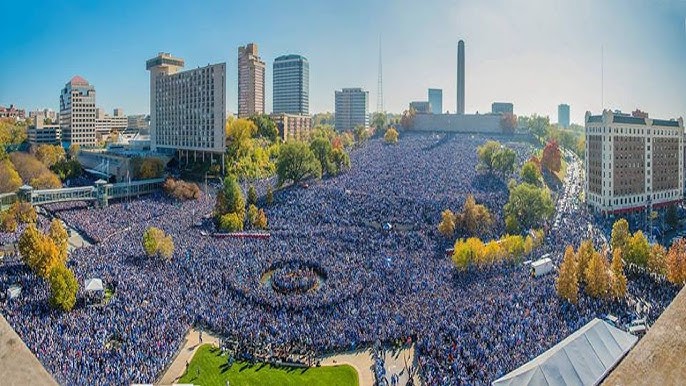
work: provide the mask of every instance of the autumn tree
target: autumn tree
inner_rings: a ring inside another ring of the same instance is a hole
[[[624,273],[623,267],[622,254],[621,249],[613,249],[612,253],[613,257],[612,258],[611,268],[612,276],[612,283],[611,290],[612,296],[616,299],[620,299],[626,296],[627,288],[627,279]]]
[[[266,214],[264,210],[263,209],[259,209],[256,220],[253,224],[253,225],[256,229],[260,229],[265,230],[268,228],[268,222]]]
[[[163,185],[163,190],[169,195],[174,198],[178,200],[196,200],[200,197],[201,193],[200,189],[196,183],[183,181],[184,180],[178,180],[171,178],[167,178]]]
[[[484,246],[482,241],[474,236],[466,240],[460,239],[456,241],[452,258],[454,265],[460,270],[466,270],[471,265],[478,261],[482,255]]]
[[[500,127],[503,133],[510,134],[514,133],[517,126],[517,118],[514,114],[510,113],[503,113],[500,119]]]
[[[49,145],[45,144],[43,145],[38,145],[35,149],[35,157],[42,163],[49,168],[61,161],[66,159],[66,155],[65,151],[63,147],[58,145]]]
[[[441,221],[438,226],[438,230],[442,235],[446,237],[450,237],[454,234],[456,226],[455,221],[455,215],[448,208],[441,213]]]
[[[9,193],[16,192],[22,184],[22,181],[20,176],[9,159],[4,159],[0,161],[0,194],[5,193]]]
[[[36,223],[38,217],[35,208],[30,203],[26,202],[16,202],[12,205],[11,210],[14,214],[18,222],[26,224]]]
[[[492,217],[488,208],[483,205],[476,203],[474,196],[470,194],[466,199],[461,213],[455,217],[454,224],[469,235],[482,235],[490,229],[493,223]]]
[[[553,172],[559,172],[561,169],[561,152],[557,143],[555,140],[550,140],[544,148],[541,160],[541,164],[547,169]]]
[[[239,216],[236,212],[231,212],[223,215],[219,217],[219,228],[225,231],[230,232],[238,232],[244,230],[244,221]]]
[[[144,158],[136,157],[132,159],[133,174],[135,179],[151,179],[163,177],[162,176],[164,169],[164,165],[161,159],[150,157]]]
[[[0,232],[8,233],[12,233],[16,231],[18,225],[17,223],[15,214],[9,210],[0,212]]]
[[[68,242],[69,236],[61,221],[57,219],[53,219],[50,224],[47,235],[55,244],[58,250],[59,255],[59,259],[61,263],[65,263],[67,259],[68,247]]]
[[[10,155],[10,159],[24,183],[26,183],[37,189],[50,189],[61,188],[62,185],[58,177],[43,164],[30,154],[19,152],[12,152]]]
[[[229,213],[235,213],[242,224],[244,220],[245,216],[245,207],[246,205],[242,190],[235,176],[231,175],[231,174],[224,178],[222,189],[217,194],[216,202],[214,210],[215,217],[218,218]]]
[[[47,279],[50,287],[50,296],[49,301],[52,306],[63,311],[68,311],[72,310],[76,302],[76,297],[79,287],[78,282],[73,272],[67,268],[64,264],[59,264],[51,270]]]
[[[628,241],[631,235],[629,230],[629,226],[627,220],[622,218],[614,222],[611,233],[611,243],[612,249],[620,249],[626,252]]]
[[[155,227],[148,227],[144,233],[142,239],[142,245],[144,250],[149,257],[157,256],[169,260],[172,256],[174,248],[173,240],[171,235],[166,235],[163,230]]]
[[[598,252],[594,252],[589,262],[585,272],[586,281],[586,285],[585,289],[587,294],[595,298],[603,299],[607,297],[611,288],[611,283],[609,273],[607,260],[603,254]]]
[[[542,178],[541,173],[538,166],[532,161],[527,161],[522,167],[520,173],[521,179],[522,177],[522,182],[537,186],[539,186]]]
[[[593,245],[592,241],[588,239],[582,241],[577,251],[576,259],[577,263],[578,277],[581,282],[587,283],[586,272],[591,259],[596,252]]]
[[[682,238],[679,238],[672,244],[666,257],[667,280],[674,284],[683,284],[686,280],[686,239]]]
[[[578,300],[579,283],[577,271],[577,265],[574,250],[571,246],[567,246],[564,255],[562,263],[560,267],[558,277],[556,281],[556,288],[558,295],[573,304],[577,304]]]
[[[35,225],[31,224],[21,235],[18,242],[18,248],[23,262],[40,277],[46,278],[52,269],[63,262],[60,259],[60,252],[58,248],[52,240],[37,229]]]
[[[384,141],[389,144],[397,144],[399,135],[397,131],[394,127],[389,127],[386,131],[384,135]]]
[[[247,214],[247,221],[249,224],[254,226],[258,216],[258,209],[254,204],[250,204],[248,207]]]
[[[640,230],[636,232],[628,239],[624,256],[627,262],[635,264],[642,267],[646,267],[650,251],[650,247],[647,239]]]
[[[647,267],[650,272],[661,275],[667,275],[667,267],[666,262],[667,250],[663,246],[658,243],[656,243],[651,246],[650,253],[648,258]]]

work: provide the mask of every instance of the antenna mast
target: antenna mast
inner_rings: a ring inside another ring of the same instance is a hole
[[[383,91],[383,87],[382,64],[382,55],[381,40],[381,36],[379,36],[379,53],[378,72],[377,95],[377,106],[376,108],[377,112],[384,112]]]

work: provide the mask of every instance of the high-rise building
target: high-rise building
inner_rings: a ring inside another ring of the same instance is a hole
[[[148,130],[150,126],[150,117],[143,114],[136,115],[129,115],[127,118],[127,128],[129,129],[141,131],[139,130]]]
[[[562,127],[563,128],[569,128],[570,124],[570,106],[567,104],[560,104],[558,107],[558,125]]]
[[[460,40],[458,43],[457,62],[457,108],[456,113],[459,115],[465,115],[465,52],[464,41]]]
[[[360,88],[344,88],[340,91],[335,91],[335,129],[339,131],[344,131],[351,130],[360,125],[367,127],[369,124],[368,108],[369,92]]]
[[[442,99],[442,89],[428,88],[428,101],[430,105],[432,114],[443,114]]]
[[[491,112],[494,114],[513,114],[513,103],[505,102],[496,102],[492,103],[492,108]]]
[[[170,153],[179,150],[202,151],[216,153],[223,153],[225,148],[226,93],[226,63],[220,63],[182,72],[178,72],[184,65],[183,59],[173,57],[168,53],[162,53],[146,62],[146,67],[150,72],[150,81],[151,151]]]
[[[257,114],[264,114],[265,110],[265,64],[258,55],[258,47],[254,42],[238,48],[238,117],[247,117]]]
[[[79,76],[74,76],[65,86],[62,90],[60,97],[60,117],[61,139],[64,146],[68,148],[72,145],[89,146],[96,146],[96,94],[94,86],[90,85],[87,80]]]
[[[304,114],[309,114],[309,62],[305,57],[298,55],[291,54],[282,56],[276,58],[273,65],[273,113]]]
[[[680,202],[683,198],[684,176],[684,127],[682,118],[669,120],[643,118],[620,115],[606,109],[601,115],[592,115],[587,111],[585,118],[586,195],[588,204],[604,215],[632,212],[641,212]]]

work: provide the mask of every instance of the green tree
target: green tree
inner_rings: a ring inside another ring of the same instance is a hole
[[[341,148],[333,148],[330,155],[330,162],[332,166],[333,171],[332,175],[338,175],[338,174],[350,169],[351,164],[350,163],[350,158],[347,152]]]
[[[492,173],[494,169],[493,163],[495,154],[500,150],[501,146],[500,142],[494,141],[487,141],[484,145],[477,147],[477,154],[479,162],[478,168],[486,169],[490,173]]]
[[[386,113],[382,112],[376,112],[372,114],[372,116],[371,123],[373,127],[375,127],[377,131],[381,131],[386,126],[387,122],[387,118]]]
[[[367,130],[364,126],[365,125],[359,125],[354,128],[354,134],[355,142],[359,143],[363,143],[368,139],[369,135],[368,131]]]
[[[554,205],[548,191],[530,184],[523,183],[513,187],[510,191],[509,199],[504,208],[505,216],[514,216],[521,227],[525,230],[540,227],[543,221],[547,220],[554,212]]]
[[[679,224],[679,220],[676,206],[677,205],[673,204],[669,206],[668,206],[666,210],[665,217],[665,221],[668,226],[672,229],[673,229],[677,228]]]
[[[269,206],[270,205],[272,204],[274,200],[273,191],[271,186],[268,186],[266,194],[266,202]]]
[[[577,272],[576,260],[573,248],[571,246],[567,246],[562,263],[560,266],[558,277],[556,280],[556,289],[558,295],[573,304],[577,304],[578,298],[579,282]]]
[[[79,286],[74,273],[63,264],[59,264],[51,270],[48,279],[50,287],[50,296],[49,301],[52,306],[63,311],[71,311],[76,303],[76,297]]]
[[[219,227],[223,230],[229,232],[238,232],[243,230],[244,225],[243,220],[239,217],[237,213],[231,212],[221,216],[219,222]]]
[[[526,120],[528,130],[531,134],[538,138],[541,143],[547,137],[550,126],[550,122],[549,117],[543,117],[535,114]]]
[[[389,127],[386,131],[384,135],[384,141],[389,144],[397,144],[399,135],[397,131],[394,127]]]
[[[247,211],[247,220],[250,225],[254,226],[257,220],[258,216],[258,209],[255,205],[251,204],[250,204]]]
[[[517,234],[521,232],[521,227],[517,218],[514,214],[510,214],[505,217],[505,224],[506,232],[509,234]]]
[[[259,115],[254,115],[249,118],[254,124],[257,128],[256,132],[258,136],[265,138],[272,142],[276,142],[278,138],[279,134],[278,129],[275,123],[269,116],[265,114]]]
[[[332,174],[333,166],[330,160],[330,156],[332,151],[332,146],[329,140],[325,138],[321,137],[315,137],[310,143],[310,149],[313,153],[320,164],[321,170],[326,172],[328,174]]]
[[[248,195],[247,204],[250,205],[256,205],[257,203],[257,199],[258,199],[256,190],[254,186],[250,184],[248,191]]]
[[[322,173],[321,165],[306,143],[297,141],[290,141],[282,145],[278,158],[276,167],[278,178],[278,185],[281,186],[287,181],[292,181],[296,183],[307,177],[320,178]]]
[[[224,180],[222,190],[217,195],[215,207],[215,216],[218,218],[228,213],[236,213],[242,223],[245,217],[245,205],[246,205],[241,188],[235,176],[233,175],[228,175]]]
[[[502,148],[496,152],[493,156],[492,165],[494,170],[504,176],[511,174],[515,170],[516,154],[512,149],[506,148]]]
[[[647,239],[640,230],[633,234],[628,240],[626,248],[626,252],[624,252],[624,257],[627,262],[635,264],[642,267],[647,267],[648,258],[650,253],[650,247]]]
[[[627,251],[627,244],[630,237],[631,236],[628,223],[626,219],[619,219],[614,222],[611,233],[611,245],[612,249],[620,249],[623,251]]]
[[[541,173],[538,167],[535,162],[531,161],[527,161],[522,167],[520,174],[523,182],[533,185],[538,186],[540,185],[541,177]]]

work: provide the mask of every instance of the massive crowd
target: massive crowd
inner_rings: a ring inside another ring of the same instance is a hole
[[[2,313],[44,365],[62,384],[110,384],[155,382],[174,356],[191,324],[207,328],[235,344],[279,356],[290,354],[319,355],[414,337],[419,375],[428,384],[485,384],[532,359],[593,318],[609,312],[625,320],[642,315],[653,321],[676,294],[675,288],[640,273],[630,274],[628,302],[602,303],[581,295],[578,307],[565,304],[555,295],[553,274],[534,280],[525,266],[506,264],[458,273],[443,253],[448,243],[435,229],[443,209],[459,210],[469,193],[489,208],[497,220],[492,236],[503,234],[502,208],[507,200],[506,179],[476,173],[476,147],[487,140],[482,136],[406,135],[396,147],[375,140],[352,152],[352,170],[338,177],[274,192],[274,203],[266,207],[271,235],[269,239],[215,239],[196,225],[213,209],[213,195],[180,204],[160,194],[114,203],[102,210],[85,203],[52,204],[48,209],[97,243],[72,252],[69,264],[80,281],[96,277],[117,291],[104,307],[86,307],[81,301],[71,313],[54,312],[47,304],[48,287],[14,259],[0,266],[0,291],[17,282],[23,286],[22,297],[0,304]],[[576,244],[587,235],[594,218],[574,202],[580,173],[571,166],[570,180],[557,197],[558,214],[550,225],[547,241],[536,254],[549,253],[559,263],[565,243]],[[173,237],[176,249],[170,263],[145,257],[140,240],[145,227],[157,226]],[[285,262],[293,269],[277,276],[280,285],[312,289],[282,294],[264,282],[265,275]],[[519,165],[530,156],[532,149],[527,143],[505,143],[517,151]],[[308,273],[289,275],[305,267],[317,267],[316,286]]]

